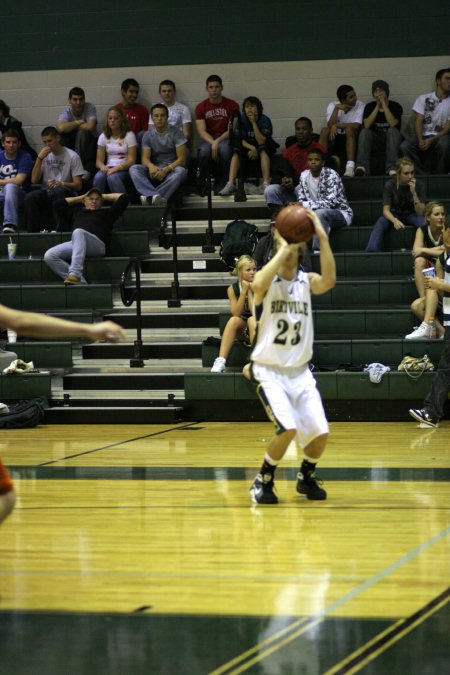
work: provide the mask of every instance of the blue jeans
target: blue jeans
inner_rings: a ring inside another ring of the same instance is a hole
[[[297,200],[294,190],[289,190],[285,188],[278,184],[272,184],[267,186],[264,190],[264,197],[267,205],[285,206],[291,202],[296,202]]]
[[[119,171],[108,176],[103,171],[98,171],[93,178],[93,187],[101,190],[102,194],[111,193],[124,193],[126,194],[130,192],[131,182],[128,169],[123,171]]]
[[[59,199],[76,196],[75,192],[69,188],[58,186],[51,190],[41,189],[43,190],[34,190],[26,195],[24,204],[27,228],[28,232],[39,232],[43,229],[51,230],[54,229],[53,219],[51,214],[51,210],[53,202]],[[58,231],[70,231],[71,227],[68,227],[66,223],[58,223]]]
[[[425,153],[419,149],[417,138],[408,138],[403,141],[401,145],[401,150],[402,154],[413,159],[415,166],[416,174],[424,174],[430,172],[434,174],[444,174],[448,173],[450,164],[450,136],[448,134],[437,139]]]
[[[211,155],[211,144],[205,141],[201,141],[198,150],[198,164],[201,181],[205,180],[211,170],[213,165],[216,164],[217,168],[215,172],[217,184],[216,185],[216,192],[228,181],[230,165],[233,152],[232,146],[228,139],[220,142],[218,149],[218,156],[216,162],[213,161]]]
[[[142,165],[133,165],[130,169],[130,177],[138,193],[147,197],[152,197],[158,194],[164,198],[169,199],[187,179],[187,171],[184,167],[176,166],[172,172],[168,173],[165,179],[161,183],[151,181],[148,169]]]
[[[380,216],[376,222],[373,228],[366,248],[366,252],[378,252],[383,250],[383,239],[388,230],[393,227],[393,224],[383,216]],[[412,226],[416,228],[423,226],[425,223],[424,217],[415,214],[411,214],[406,216],[397,216],[392,214],[404,224]]]
[[[314,211],[320,221],[326,233],[329,234],[330,230],[335,230],[347,225],[347,221],[340,210],[331,208],[327,209],[318,209]],[[318,237],[313,237],[312,244],[313,250],[319,250],[320,247]]]
[[[23,202],[25,198],[25,194],[21,186],[11,183],[2,186],[0,193],[0,204],[3,204],[3,225],[9,224],[14,225],[17,229],[18,223],[18,211],[19,207]]]
[[[360,132],[358,137],[357,166],[362,166],[365,170],[368,176],[370,172],[370,160],[373,152],[384,151],[386,155],[385,171],[387,173],[394,168],[399,155],[401,142],[401,135],[398,127],[390,127],[386,133],[377,133],[370,129],[363,128]]]
[[[444,416],[443,408],[450,389],[450,326],[445,328],[444,342],[436,375],[432,383],[431,388],[424,401],[426,409],[435,417],[440,419]]]
[[[65,279],[70,273],[74,274],[80,278],[82,283],[86,284],[87,282],[84,276],[84,265],[86,257],[101,257],[105,255],[105,244],[96,236],[82,229],[78,228],[72,232],[71,241],[64,242],[47,250],[44,256],[44,261],[60,278]]]

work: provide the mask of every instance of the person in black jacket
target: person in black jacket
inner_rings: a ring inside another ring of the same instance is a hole
[[[36,159],[37,153],[29,144],[22,128],[22,122],[10,115],[10,107],[2,100],[0,100],[0,137],[4,134],[7,129],[16,129],[19,133],[22,151],[23,150],[29,153],[34,161]]]
[[[54,208],[61,220],[65,222],[72,218],[72,236],[70,241],[64,242],[47,250],[44,256],[45,263],[67,284],[87,283],[84,274],[85,257],[104,257],[114,223],[125,210],[129,202],[128,195],[120,193],[103,194],[96,188],[92,188],[85,194],[74,197],[67,197],[54,203]],[[102,208],[104,201],[113,202],[109,208]],[[83,204],[83,208],[73,209],[73,205]]]

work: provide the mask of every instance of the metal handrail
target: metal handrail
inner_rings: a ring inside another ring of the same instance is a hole
[[[131,258],[121,276],[120,287],[120,291],[122,302],[126,307],[130,307],[136,300],[137,335],[134,344],[133,357],[130,361],[130,367],[143,367],[144,365],[142,335],[142,322],[141,299],[141,294],[140,261],[136,258]],[[132,287],[126,286],[127,276],[133,268],[136,279],[136,284]],[[129,291],[127,295],[127,290]]]

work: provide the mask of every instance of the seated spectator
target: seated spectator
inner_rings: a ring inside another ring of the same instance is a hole
[[[32,158],[27,152],[21,149],[20,135],[16,129],[7,129],[1,138],[3,149],[0,153],[0,203],[3,207],[3,224],[2,229],[3,233],[15,233],[18,229],[18,206],[24,202],[26,192],[30,189],[31,184],[30,180],[32,167]]]
[[[435,78],[436,86],[433,92],[421,95],[417,98],[412,108],[415,114],[414,128],[416,137],[405,139],[401,145],[401,152],[413,159],[418,174],[430,173],[445,174],[449,172],[450,159],[450,69],[445,68],[438,71]]]
[[[295,141],[283,150],[281,156],[277,155],[272,158],[272,184],[266,187],[264,191],[265,200],[274,215],[285,205],[296,200],[294,189],[298,182],[301,172],[307,168],[307,154],[312,148],[317,148],[326,154],[326,149],[314,138],[312,122],[308,117],[299,117],[295,123]]]
[[[127,78],[122,82],[121,87],[122,102],[113,107],[123,110],[128,120],[129,128],[135,135],[139,142],[142,135],[148,130],[148,121],[149,115],[148,110],[144,105],[137,103],[140,88],[138,82],[132,78]]]
[[[261,102],[257,97],[249,96],[244,100],[240,117],[240,138],[233,145],[233,153],[228,181],[219,194],[226,197],[236,192],[235,184],[241,164],[244,179],[253,175],[261,175],[262,179],[261,191],[270,184],[270,157],[275,154],[276,150],[279,146],[272,137],[273,130],[270,118],[263,114],[263,107]],[[248,172],[252,170],[252,166],[254,174]]]
[[[227,181],[232,154],[232,148],[229,142],[229,124],[234,112],[239,106],[237,102],[222,96],[223,87],[222,80],[218,75],[210,75],[206,81],[206,89],[209,97],[197,105],[195,111],[197,131],[200,137],[200,144],[198,150],[198,163],[200,187],[202,193],[208,175],[213,171],[216,181],[216,192],[220,191]]]
[[[349,85],[341,85],[337,90],[338,101],[331,102],[328,106],[326,116],[328,125],[322,129],[320,136],[320,143],[331,152],[345,158],[346,162],[344,176],[350,177],[354,176],[358,132],[361,127],[364,109],[364,104],[358,100],[353,87]]]
[[[142,164],[131,167],[130,174],[133,184],[140,196],[142,205],[151,204],[157,206],[165,206],[168,200],[186,180],[187,176],[186,163],[187,158],[186,147],[186,139],[180,129],[168,124],[168,108],[163,104],[155,104],[151,109],[151,115],[154,126],[145,133],[142,142]]]
[[[64,146],[76,151],[81,159],[84,169],[92,175],[95,169],[96,149],[96,136],[97,115],[95,106],[91,103],[85,101],[85,91],[79,87],[73,87],[69,93],[69,104],[59,116],[57,123],[57,129],[61,136],[61,142]]]
[[[108,109],[103,131],[98,140],[96,166],[98,170],[93,179],[93,186],[99,189],[100,193],[111,192],[129,193],[133,188],[129,173],[129,168],[136,163],[137,155],[137,142],[135,134],[129,130],[128,120],[123,110],[114,107]]]
[[[176,100],[176,88],[175,83],[171,80],[163,80],[159,85],[159,91],[161,102],[168,108],[168,124],[179,128],[183,133],[186,139],[188,146],[192,137],[192,117],[191,112],[187,106],[177,101]],[[148,128],[153,127],[153,121],[150,115],[148,122]]]
[[[22,127],[22,123],[14,117],[10,115],[10,107],[2,100],[0,100],[0,137],[4,134],[7,129],[14,129],[18,131],[21,143],[21,149],[29,153],[34,162],[37,154],[35,150],[29,145]]]
[[[264,235],[259,239],[254,252],[254,258],[256,265],[257,270],[261,269],[273,256],[274,234],[275,225],[275,221],[273,219],[270,223],[270,227],[269,232]]]
[[[53,226],[49,227],[52,217],[51,211],[53,202],[64,197],[74,196],[81,191],[84,171],[80,158],[73,150],[66,148],[61,144],[59,135],[56,128],[52,126],[44,127],[41,134],[43,145],[38,154],[31,175],[32,184],[41,184],[43,189],[30,191],[26,196],[24,205],[28,232],[39,232],[43,230],[53,229]],[[62,231],[67,229],[61,222],[56,229]]]
[[[399,103],[389,100],[389,84],[382,80],[377,80],[372,83],[372,95],[375,100],[367,104],[364,109],[363,120],[363,127],[359,133],[358,142],[356,176],[370,175],[371,154],[381,151],[386,154],[385,166],[385,172],[389,175],[395,175],[395,164],[399,156],[401,137],[400,129],[403,110]]]
[[[307,117],[299,117],[295,124],[295,142],[285,148],[280,155],[276,155],[272,159],[272,184],[267,186],[264,191],[264,200],[274,216],[285,205],[295,201],[294,187],[297,185],[301,172],[307,168],[308,162],[308,152],[313,148],[319,148],[324,154],[327,150],[314,139],[312,121]]]
[[[251,285],[256,271],[255,260],[247,255],[243,255],[237,260],[235,268],[230,274],[237,277],[237,282],[227,288],[227,294],[230,306],[231,316],[225,327],[221,340],[219,355],[215,360],[211,369],[211,373],[222,373],[226,367],[226,360],[236,339],[252,345],[256,326],[253,314],[253,293]]]
[[[443,233],[446,217],[444,205],[438,202],[430,202],[426,205],[424,214],[425,220],[425,225],[417,229],[412,251],[414,262],[414,276],[419,297],[411,303],[411,308],[414,314],[420,319],[421,323],[413,332],[405,336],[405,339],[433,339],[444,335],[444,327],[436,316],[439,298],[438,294],[435,290],[425,289],[425,281],[424,270],[434,268],[434,274],[438,274],[443,277],[442,266],[437,265],[439,258],[445,251],[443,243]]]
[[[327,234],[332,230],[351,224],[353,217],[353,212],[347,200],[344,187],[338,173],[334,170],[325,166],[325,154],[318,148],[309,150],[307,157],[308,168],[301,173],[298,185],[295,190],[297,200],[305,207],[315,212]],[[319,250],[319,241],[317,237],[313,237],[312,244],[313,250]]]
[[[379,217],[373,228],[365,252],[378,252],[382,250],[384,236],[392,226],[397,230],[403,229],[408,225],[418,228],[424,225],[425,195],[425,187],[420,181],[416,181],[414,164],[410,158],[404,157],[396,162],[396,175],[385,184],[383,194],[383,215]]]
[[[44,261],[65,283],[70,285],[87,283],[84,269],[86,257],[100,257],[105,255],[114,223],[125,210],[129,202],[127,194],[101,194],[97,188],[91,188],[87,193],[74,197],[67,197],[54,203],[54,207],[59,216],[66,222],[72,218],[73,227],[71,241],[64,242],[47,250],[44,256]],[[102,209],[104,201],[113,202],[108,208]],[[82,204],[83,208],[73,208],[73,206]]]

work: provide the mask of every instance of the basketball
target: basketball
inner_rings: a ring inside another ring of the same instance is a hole
[[[276,217],[275,226],[283,238],[289,243],[299,243],[308,241],[314,235],[314,227],[307,213],[306,209],[299,205],[290,205],[283,208]]]

